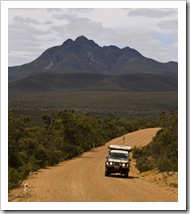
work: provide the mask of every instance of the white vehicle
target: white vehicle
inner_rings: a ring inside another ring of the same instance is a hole
[[[130,153],[132,150],[133,149],[129,146],[113,145],[111,145],[107,148],[109,148],[108,157],[106,157],[105,168],[105,176],[109,176],[112,173],[118,173],[122,174],[127,178],[129,174],[130,168],[130,161],[131,161],[130,157]]]

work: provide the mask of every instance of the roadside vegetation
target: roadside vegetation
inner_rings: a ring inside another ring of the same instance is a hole
[[[74,157],[80,155],[84,152],[89,150],[94,147],[102,146],[109,140],[113,138],[138,129],[141,128],[140,123],[128,121],[124,119],[116,117],[112,115],[105,117],[96,116],[92,114],[78,114],[72,110],[67,110],[61,111],[56,114],[46,114],[41,116],[41,124],[37,123],[35,126],[34,123],[29,117],[23,116],[15,116],[9,108],[8,123],[8,133],[9,169],[9,189],[16,187],[20,184],[22,180],[26,178],[28,174],[42,168],[54,165],[60,162]]]
[[[161,129],[154,138],[151,143],[141,148],[134,148],[133,151],[133,156],[136,160],[136,165],[137,169],[141,172],[144,172],[149,170],[156,169],[160,171],[160,172],[171,171],[178,171],[178,115],[176,114],[165,115],[165,113],[162,113],[159,119],[159,122]]]
[[[31,173],[41,168],[55,165],[62,161],[67,160],[80,155],[84,152],[96,147],[104,145],[108,141],[114,138],[130,132],[144,128],[153,127],[163,127],[163,128],[151,144],[145,148],[140,149],[136,148],[134,150],[134,158],[137,158],[137,166],[140,171],[145,171],[155,167],[164,170],[177,170],[177,116],[176,114],[168,116],[163,114],[159,119],[154,119],[128,120],[124,118],[117,117],[111,114],[106,116],[101,116],[91,113],[81,114],[77,113],[73,110],[64,110],[56,113],[46,114],[40,116],[41,123],[35,123],[32,119],[27,116],[15,116],[10,108],[9,110],[8,121],[8,150],[9,190],[19,186],[24,179]]]

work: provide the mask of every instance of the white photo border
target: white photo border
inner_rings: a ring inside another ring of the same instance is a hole
[[[142,210],[186,210],[186,123],[186,87],[186,12],[186,1],[1,1],[1,210],[79,210]],[[78,203],[70,202],[53,202],[49,203],[43,202],[8,202],[8,9],[11,8],[137,8],[137,4],[139,8],[178,8],[178,86],[178,144],[179,142],[178,151],[179,156],[178,191],[178,202],[134,202],[117,202],[113,203],[105,202],[98,203],[92,202],[76,202]]]

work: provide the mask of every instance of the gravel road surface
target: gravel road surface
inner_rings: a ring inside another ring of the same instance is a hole
[[[34,173],[25,180],[20,188],[12,190],[9,196],[9,201],[45,202],[173,202],[178,200],[177,191],[173,191],[169,188],[143,178],[136,168],[134,160],[131,161],[131,169],[129,173],[129,178],[125,178],[117,174],[107,177],[104,175],[105,171],[105,162],[108,150],[108,145],[113,144],[123,144],[123,135],[110,141],[104,146],[97,148],[85,153],[82,155],[71,160],[65,161],[53,167],[49,167],[45,169],[42,169],[35,173]],[[142,146],[150,142],[155,135],[159,128],[150,128],[148,129],[141,130],[125,135],[125,145],[133,146]],[[28,183],[27,193],[24,193],[23,184]]]

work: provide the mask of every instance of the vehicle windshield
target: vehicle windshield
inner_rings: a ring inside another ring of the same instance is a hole
[[[109,154],[109,158],[112,159],[126,160],[128,160],[128,155],[123,153],[115,153],[113,152]]]

